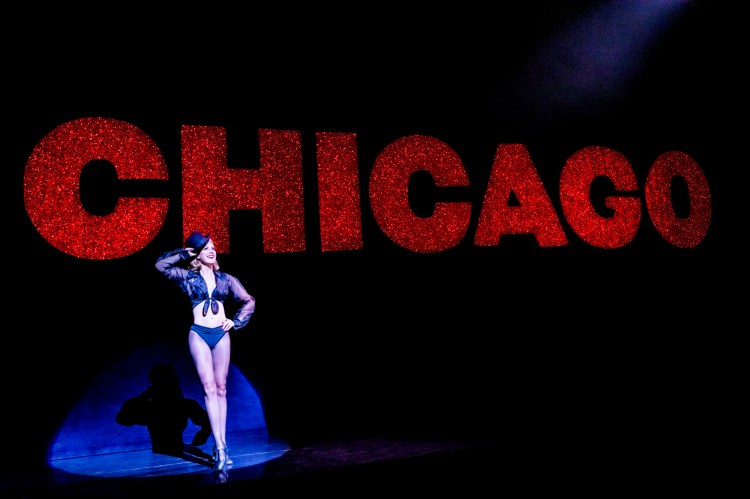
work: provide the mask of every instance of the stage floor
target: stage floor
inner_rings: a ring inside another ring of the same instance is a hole
[[[437,484],[466,479],[475,484],[493,477],[488,465],[496,454],[488,452],[492,445],[480,442],[448,439],[367,437],[330,442],[310,443],[293,447],[282,441],[249,436],[233,438],[229,445],[234,466],[224,474],[213,471],[208,461],[203,459],[211,450],[209,444],[181,457],[153,454],[150,449],[122,452],[72,459],[54,463],[44,474],[34,473],[7,480],[1,489],[3,498],[96,496],[101,497],[131,497],[163,493],[184,498],[207,494],[228,497],[261,490],[290,491],[300,488],[310,491],[354,493],[349,489],[355,482],[372,490],[389,490],[397,482],[403,486],[411,482],[422,490],[431,490]]]
[[[623,444],[610,436],[594,447],[583,438],[573,438],[565,443],[530,438],[484,441],[436,438],[367,437],[289,445],[279,441],[233,440],[229,443],[235,465],[225,474],[216,473],[208,465],[186,459],[136,451],[94,457],[66,465],[70,471],[55,469],[15,476],[0,482],[0,495],[3,499],[77,497],[145,497],[210,498],[282,496],[286,494],[322,494],[326,497],[352,498],[366,495],[413,494],[421,497],[448,493],[461,497],[478,497],[510,493],[516,496],[568,493],[592,497],[621,494],[636,495],[648,490],[669,493],[699,493],[712,496],[725,489],[737,467],[687,437],[683,446],[665,450],[652,440],[642,447]]]

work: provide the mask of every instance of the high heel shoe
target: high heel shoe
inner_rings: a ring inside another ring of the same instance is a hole
[[[224,448],[225,464],[227,469],[232,467],[233,465],[233,461],[230,457],[228,453],[228,448],[225,442],[224,444]]]
[[[227,458],[226,449],[219,449],[214,446],[213,451],[213,457],[214,463],[213,467],[214,471],[224,471],[227,467]]]

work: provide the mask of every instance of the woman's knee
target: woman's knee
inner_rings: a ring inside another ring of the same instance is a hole
[[[227,387],[226,383],[217,383],[216,386],[216,392],[219,397],[226,397],[227,391]]]
[[[209,398],[216,397],[219,392],[219,390],[215,382],[205,382],[204,381],[203,386],[204,395]]]

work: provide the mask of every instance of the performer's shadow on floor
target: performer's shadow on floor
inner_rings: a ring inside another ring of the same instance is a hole
[[[193,445],[185,445],[181,453],[175,456],[186,460],[212,468],[214,464],[213,457],[199,448]]]
[[[147,427],[150,436],[153,452],[180,458],[209,467],[213,467],[213,457],[198,447],[205,444],[211,433],[208,413],[196,400],[184,397],[175,368],[171,364],[157,363],[151,369],[148,376],[151,385],[139,395],[125,401],[115,417],[119,425],[128,426],[138,425]],[[189,446],[183,442],[183,434],[189,421],[200,427]]]

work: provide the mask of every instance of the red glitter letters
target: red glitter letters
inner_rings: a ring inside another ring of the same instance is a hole
[[[78,258],[101,260],[120,258],[140,251],[154,239],[165,222],[169,199],[121,196],[111,214],[93,215],[81,205],[80,176],[86,164],[97,159],[112,163],[120,179],[168,180],[168,169],[157,145],[143,131],[128,123],[109,118],[93,117],[75,120],[56,127],[36,145],[27,162],[24,178],[24,197],[27,214],[41,236],[59,250]],[[301,132],[259,129],[259,169],[228,169],[225,128],[184,125],[181,134],[183,233],[198,227],[210,232],[218,247],[230,250],[229,215],[232,210],[261,210],[264,253],[306,252]],[[438,187],[469,187],[469,179],[459,156],[450,146],[432,136],[412,135],[391,142],[376,158],[369,178],[369,198],[375,223],[392,242],[417,253],[438,253],[457,246],[466,236],[472,212],[471,202],[436,202],[431,216],[418,217],[409,206],[409,180],[416,171],[427,171]],[[633,240],[641,223],[642,200],[632,194],[640,189],[632,167],[623,155],[605,147],[591,146],[576,151],[565,164],[560,177],[560,207],[572,231],[590,246],[606,249],[621,248]],[[505,234],[533,234],[541,247],[565,246],[569,241],[526,148],[523,144],[498,145],[474,236],[475,246],[497,246]],[[712,213],[709,186],[698,164],[684,152],[672,151],[659,155],[648,174],[644,191],[646,208],[658,233],[672,246],[692,249],[706,237]],[[356,134],[316,132],[316,150],[321,251],[361,250],[363,245]],[[602,217],[593,207],[590,191],[593,180],[599,177],[607,177],[620,195],[606,196],[605,207],[614,214]],[[677,217],[672,203],[671,182],[679,176],[688,186],[690,209],[687,217]],[[513,191],[519,204],[511,207],[508,200]]]

